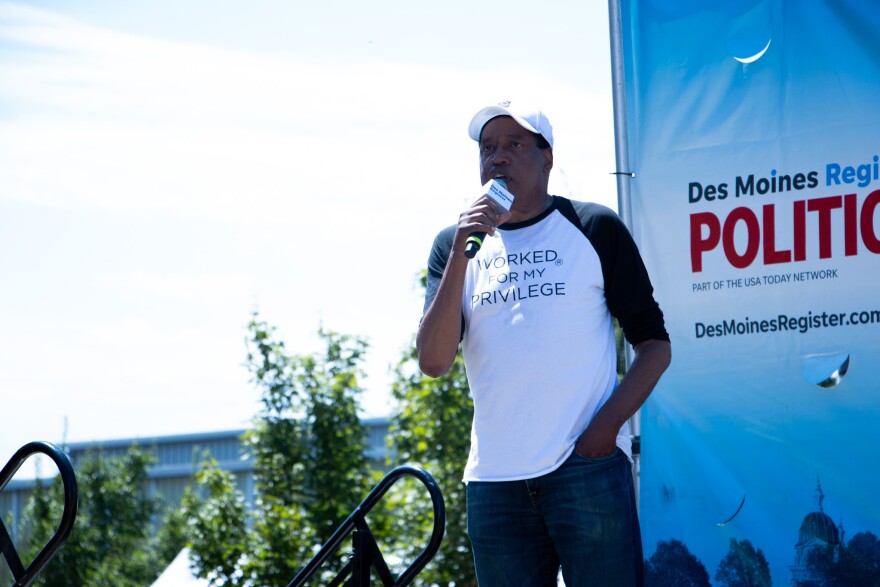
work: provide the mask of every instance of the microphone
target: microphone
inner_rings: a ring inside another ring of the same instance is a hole
[[[509,211],[515,197],[507,190],[506,182],[503,179],[497,178],[489,181],[483,186],[484,192],[487,195],[496,203],[507,211]],[[474,257],[481,247],[485,238],[487,233],[482,231],[471,233],[466,240],[464,255],[469,259]]]

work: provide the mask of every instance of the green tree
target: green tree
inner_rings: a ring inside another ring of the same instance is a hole
[[[105,585],[140,587],[151,582],[171,559],[164,559],[169,549],[160,540],[152,537],[151,519],[160,505],[145,494],[147,470],[152,461],[152,457],[134,447],[123,457],[107,458],[99,451],[88,454],[76,471],[79,490],[79,507],[73,531],[64,545],[57,553],[34,584],[51,586],[62,585],[73,587]],[[61,516],[63,501],[60,477],[56,478],[48,488],[38,482],[22,520],[24,531],[24,561],[31,561],[54,533]]]
[[[365,453],[366,434],[358,415],[358,399],[363,394],[358,380],[363,377],[360,366],[367,348],[366,342],[357,338],[321,330],[319,334],[326,343],[326,353],[319,362],[311,358],[301,361],[296,378],[309,398],[306,411],[308,457],[305,473],[305,495],[309,520],[320,542],[328,538],[364,497],[368,486],[368,465]]]
[[[768,563],[762,551],[754,548],[750,541],[745,539],[740,541],[731,538],[728,552],[720,563],[715,576],[715,580],[720,586],[733,587],[770,587],[772,582]]]
[[[403,353],[394,371],[395,376],[391,391],[397,406],[389,436],[389,445],[392,449],[393,464],[416,463],[432,473],[443,494],[447,519],[444,539],[435,558],[424,570],[421,577],[425,584],[448,586],[476,586],[476,581],[470,542],[467,533],[466,504],[466,486],[461,482],[470,447],[470,431],[473,414],[473,406],[462,357],[459,352],[447,373],[437,379],[423,375],[419,369],[417,350],[413,341]],[[426,545],[434,517],[425,513],[427,495],[421,484],[412,484],[395,505],[399,514],[408,518],[408,523],[398,525],[397,532],[408,547],[402,553],[410,562]],[[419,290],[424,293],[426,286],[426,270],[418,275]]]
[[[653,586],[662,587],[674,586],[679,587],[710,587],[709,575],[704,565],[697,557],[693,555],[681,541],[674,539],[667,541],[660,541],[654,554],[646,561],[645,570],[645,584],[649,587]]]
[[[362,361],[368,344],[361,339],[322,330],[318,333],[326,348],[322,354],[290,355],[274,329],[255,315],[249,324],[247,367],[261,396],[262,407],[245,441],[255,460],[255,491],[258,497],[248,526],[245,511],[237,505],[242,499],[229,478],[217,479],[216,466],[205,469],[202,486],[212,479],[216,483],[201,506],[194,497],[188,507],[194,525],[202,530],[192,538],[193,561],[201,576],[217,578],[218,584],[286,585],[365,496],[369,474],[364,451],[365,433],[357,415]]]
[[[230,472],[219,470],[216,461],[207,461],[197,475],[197,484],[204,494],[200,500],[192,488],[185,492],[182,502],[182,510],[189,521],[188,534],[191,545],[191,561],[198,577],[209,579],[211,585],[237,587],[249,584],[241,571],[251,547],[247,529],[244,497],[237,490],[234,477]]]
[[[444,496],[447,517],[445,538],[435,558],[423,571],[424,582],[428,584],[466,586],[476,584],[471,547],[466,528],[466,487],[461,481],[470,446],[470,428],[473,415],[473,404],[470,396],[462,356],[458,355],[449,371],[440,378],[431,378],[421,374],[417,366],[417,355],[414,345],[406,353],[396,368],[392,394],[398,405],[397,413],[394,417],[390,435],[398,463],[411,462],[419,464],[433,475]],[[406,554],[410,560],[425,546],[433,520],[429,517],[419,516],[413,510],[419,502],[410,497],[407,501],[411,516],[422,519],[422,524],[412,524],[403,529],[406,541],[413,546]]]

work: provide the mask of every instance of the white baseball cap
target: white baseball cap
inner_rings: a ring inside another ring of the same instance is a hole
[[[492,119],[499,116],[510,116],[527,131],[542,135],[552,149],[553,139],[552,127],[547,117],[542,111],[508,101],[504,101],[495,105],[484,108],[475,115],[470,122],[468,130],[470,138],[479,142],[483,126]]]

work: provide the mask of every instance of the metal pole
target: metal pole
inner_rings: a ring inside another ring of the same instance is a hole
[[[613,106],[613,116],[615,143],[616,176],[618,195],[618,213],[632,233],[633,228],[630,189],[630,182],[636,175],[630,170],[627,134],[625,80],[623,53],[622,29],[619,0],[609,0],[609,15]]]
[[[634,232],[630,188],[630,184],[636,173],[631,170],[629,160],[627,118],[626,120],[626,104],[622,25],[620,9],[620,0],[609,0],[609,23],[613,104],[613,116],[615,143],[615,171],[618,195],[618,213],[630,232]],[[637,509],[640,502],[640,454],[633,454],[634,462],[633,472]],[[640,410],[630,420],[631,434],[640,439]],[[625,356],[627,369],[632,362],[633,356],[631,346],[625,342]]]

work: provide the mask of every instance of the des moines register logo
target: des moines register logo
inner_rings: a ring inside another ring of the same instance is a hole
[[[862,250],[880,255],[880,239],[875,228],[875,220],[880,199],[880,188],[864,195],[858,193],[880,179],[880,157],[875,155],[868,163],[849,165],[830,163],[825,166],[824,187],[840,187],[843,193],[783,202],[787,193],[815,190],[820,185],[820,171],[813,171],[782,174],[773,169],[767,177],[737,176],[732,182],[706,183],[693,181],[688,184],[688,204],[712,205],[729,200],[759,198],[766,201],[757,210],[745,205],[736,207],[724,214],[709,210],[692,213],[689,218],[691,272],[702,273],[706,259],[719,257],[734,268],[743,269],[758,263],[766,266],[818,259],[828,259],[838,255],[855,256]],[[841,233],[843,241],[843,251],[834,251],[832,244]],[[779,243],[776,235],[784,233],[791,235],[786,243]],[[745,234],[744,242],[737,243],[736,234]]]

